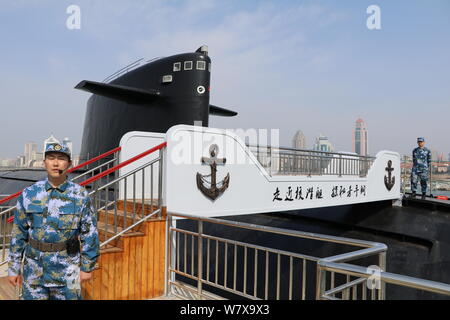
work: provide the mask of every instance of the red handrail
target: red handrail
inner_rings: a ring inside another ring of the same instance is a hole
[[[0,204],[4,203],[18,196],[23,192],[21,191],[20,191],[16,193],[8,196],[7,197],[0,200]]]
[[[162,143],[140,154],[121,163],[111,168],[92,177],[80,183],[81,186],[85,186],[121,168],[148,155],[154,152],[163,148],[167,145],[167,141]],[[12,196],[17,196],[21,194],[22,190],[14,195],[8,196],[11,198],[15,198]],[[12,216],[7,220],[8,224],[12,222],[14,217]],[[107,152],[107,153],[111,154],[112,150]],[[106,153],[102,155],[103,157],[107,155]],[[0,202],[0,203],[4,200],[3,198]],[[121,147],[116,148],[117,149]]]
[[[167,144],[167,142],[164,142],[140,154],[121,163],[111,168],[92,177],[80,183],[81,187],[89,184],[119,169],[148,155],[152,153],[157,150],[164,148]]]
[[[121,150],[121,149],[120,145],[119,147],[113,149],[103,154],[93,158],[79,165],[68,170],[67,173],[70,173],[78,169],[88,165],[105,157]]]
[[[121,147],[119,146],[96,157],[74,167],[68,170],[67,173],[68,173],[72,172],[80,168],[88,165],[105,157],[116,152],[121,150]],[[21,194],[23,190],[18,192],[0,200],[0,204],[2,204],[8,201],[17,197]]]

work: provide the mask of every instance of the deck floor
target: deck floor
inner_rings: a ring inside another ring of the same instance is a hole
[[[0,280],[0,300],[17,300],[16,295],[15,289],[9,282],[7,277],[1,277]]]

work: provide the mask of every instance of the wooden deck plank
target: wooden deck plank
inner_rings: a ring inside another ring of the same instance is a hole
[[[114,281],[115,295],[114,299],[118,300],[121,298],[122,292],[122,278],[123,274],[122,272],[123,264],[122,259],[123,261],[123,253],[120,253],[115,255],[115,274]]]
[[[159,224],[156,220],[154,223],[155,227],[154,234],[154,257],[153,262],[154,268],[153,281],[154,285],[153,296],[157,296],[159,291],[159,274],[161,266],[159,265],[160,257],[160,252],[159,248],[161,239],[160,238],[161,234],[159,228]]]
[[[136,261],[135,266],[136,266],[135,270],[136,274],[135,281],[135,299],[141,300],[142,298],[142,265],[141,263],[142,259],[143,241],[143,237],[137,237],[136,240]]]
[[[134,238],[130,238],[130,248],[128,253],[129,259],[129,295],[128,299],[135,300],[136,293],[135,282],[136,274],[135,270],[136,260],[136,238],[132,237]]]
[[[102,280],[100,288],[100,299],[103,300],[107,300],[108,298],[108,285],[109,277],[108,273],[109,269],[109,259],[110,255],[106,254],[102,256],[101,270],[101,274]]]
[[[144,230],[146,235],[143,239],[142,256],[141,264],[142,274],[142,299],[148,299],[150,295],[149,296],[148,289],[148,261],[149,257],[148,253],[149,239],[148,232],[149,226],[149,222],[144,222],[144,226],[143,230]]]
[[[154,254],[155,250],[154,241],[155,229],[155,225],[154,221],[149,223],[148,234],[148,240],[150,244],[148,247],[148,264],[147,268],[148,272],[147,278],[148,284],[148,292],[150,296],[154,296]]]
[[[101,289],[102,277],[102,273],[101,266],[100,269],[94,270],[94,272],[93,279],[94,277],[92,295],[93,299],[97,300],[101,300]],[[100,256],[98,260],[99,267],[102,264],[103,258],[106,255],[100,255]]]
[[[0,280],[0,300],[17,300],[16,295],[16,290],[14,286],[9,283],[8,278],[9,277],[1,277]]]
[[[165,256],[165,221],[159,221],[158,224],[160,236],[159,237],[160,241],[159,239],[158,246],[159,252],[158,259],[159,257],[158,263],[159,271],[157,277],[158,281],[157,282],[157,289],[155,293],[155,296],[163,295],[164,291],[164,286]]]
[[[108,300],[115,300],[115,290],[116,274],[115,276],[116,263],[118,263],[117,258],[117,254],[110,254],[109,263],[109,270],[108,277],[109,275],[108,284]]]
[[[122,290],[121,299],[125,300],[129,299],[129,265],[130,243],[130,239],[132,238],[124,238],[124,250],[122,258]]]

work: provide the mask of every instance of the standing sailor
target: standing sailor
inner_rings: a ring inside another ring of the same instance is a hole
[[[23,283],[23,300],[67,299],[76,300],[81,299],[81,288],[80,283],[91,278],[99,253],[99,242],[96,215],[94,211],[87,191],[79,185],[67,180],[67,169],[71,166],[70,151],[67,146],[56,143],[46,145],[44,164],[48,177],[24,189],[17,202],[11,241],[9,259],[9,282],[15,286]],[[23,273],[23,280],[21,274],[22,260],[24,254]]]
[[[422,199],[425,199],[426,192],[429,175],[431,168],[431,152],[428,148],[424,147],[425,141],[423,137],[420,137],[417,139],[418,147],[414,149],[412,153],[413,159],[413,165],[411,173],[411,185],[412,197],[416,197],[418,179],[420,180],[422,195]]]

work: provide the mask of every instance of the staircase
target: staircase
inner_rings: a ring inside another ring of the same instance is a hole
[[[165,236],[166,222],[164,213],[160,217],[156,215],[126,232],[116,239],[102,247],[98,267],[94,270],[92,279],[82,284],[82,292],[84,299],[107,300],[133,300],[150,299],[164,294]],[[147,201],[143,204],[135,204],[131,201],[119,201],[117,208],[117,229],[120,233],[127,227],[131,226],[135,220],[143,217],[142,211],[147,215],[155,211],[156,207]],[[98,229],[101,243],[111,238],[114,233],[114,210],[99,210],[98,215]],[[139,213],[134,217],[133,208],[134,204]]]
[[[166,209],[162,204],[162,167],[163,151],[167,143],[163,143],[112,167],[109,166],[119,158],[120,147],[107,152],[76,167],[78,169],[104,159],[102,163],[71,180],[85,180],[76,182],[92,191],[89,193],[97,212],[97,224],[100,242],[100,255],[95,268],[92,279],[82,284],[82,291],[83,299],[120,300],[128,300],[149,299],[160,296],[164,293]],[[0,267],[5,267],[6,262],[6,255],[14,212],[15,208],[11,207],[0,212],[0,250]],[[0,277],[0,300],[12,300],[17,299],[18,295],[15,288],[8,283],[7,277]],[[159,150],[159,157],[148,162],[120,176],[118,170]],[[20,195],[21,191],[0,201],[2,205]],[[115,158],[105,162],[105,157],[113,154]]]

